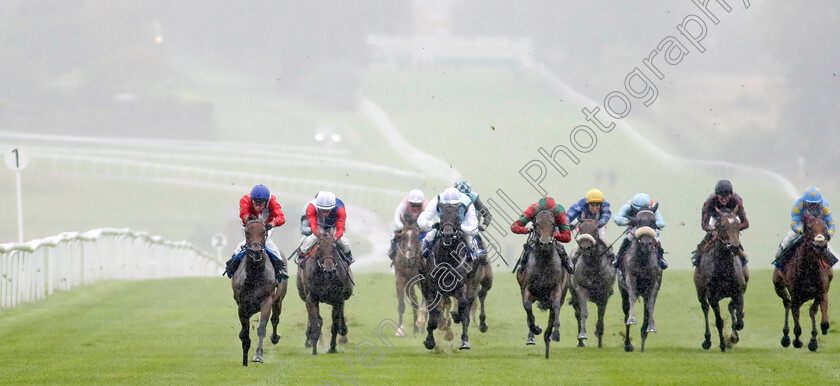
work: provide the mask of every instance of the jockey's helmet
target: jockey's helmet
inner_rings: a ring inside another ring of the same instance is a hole
[[[719,180],[715,186],[715,194],[719,196],[724,196],[729,195],[733,193],[733,188],[731,182],[727,180]]]
[[[250,193],[250,198],[253,200],[257,200],[268,201],[270,198],[270,193],[269,189],[265,186],[260,184],[253,187]]]
[[[649,208],[650,206],[650,196],[644,193],[637,193],[637,195],[636,193],[631,201],[631,205],[632,205],[637,208]]]
[[[462,197],[462,193],[458,189],[454,188],[447,188],[442,195],[441,200],[443,204],[452,204],[459,203]]]
[[[604,202],[604,198],[603,194],[600,190],[596,189],[592,189],[586,193],[585,199],[587,204],[592,203],[602,203]]]
[[[809,186],[805,191],[803,195],[803,200],[808,203],[822,203],[822,197],[819,188],[813,186]]]
[[[467,194],[471,192],[471,186],[469,182],[464,180],[459,180],[454,183],[453,187],[460,191],[462,193]]]
[[[417,189],[412,189],[408,194],[408,202],[410,203],[417,204],[421,204],[425,201],[425,197],[423,192],[421,190]]]
[[[315,203],[314,204],[317,209],[322,210],[330,210],[334,208],[336,204],[336,198],[333,192],[326,191],[320,191],[317,195],[315,199]]]

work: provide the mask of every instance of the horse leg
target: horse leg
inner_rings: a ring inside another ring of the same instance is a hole
[[[262,302],[261,307],[260,323],[257,329],[258,337],[258,345],[255,356],[253,359],[254,362],[264,363],[263,352],[263,343],[266,333],[268,321],[271,314],[273,300],[270,296]]]
[[[441,314],[441,312],[439,308],[440,304],[439,304],[429,310],[429,314],[427,326],[426,328],[427,332],[427,336],[424,342],[424,346],[429,350],[434,349],[436,345],[433,332],[437,329]]]
[[[278,297],[273,303],[272,306],[271,320],[272,328],[272,334],[270,338],[272,344],[277,344],[282,337],[277,333],[277,327],[279,323],[279,318],[282,311],[282,299]]]
[[[598,308],[598,320],[596,324],[596,335],[598,339],[598,348],[602,348],[602,341],[604,333],[604,321],[605,313],[607,306],[607,300],[603,300],[597,304]]]
[[[403,316],[405,309],[405,304],[406,284],[407,280],[403,275],[398,272],[396,275],[396,288],[398,304],[398,328],[394,335],[399,336],[406,336],[404,329],[403,322]],[[415,321],[416,319],[416,309],[415,311]],[[416,332],[416,326],[415,329]]]
[[[549,313],[547,328],[544,335],[545,349],[545,358],[549,360],[550,346],[550,336],[555,327],[554,327],[557,317],[557,311],[559,311],[559,306],[553,303]]]
[[[634,276],[629,276],[625,278],[626,282],[626,288],[628,295],[629,312],[627,314],[626,325],[632,325],[637,323],[635,315],[635,304],[637,300],[636,287],[636,280]]]
[[[307,304],[308,318],[307,339],[312,348],[312,355],[317,355],[317,344],[321,334],[321,319],[319,309],[319,303],[308,299]]]
[[[427,304],[424,298],[419,309],[420,310],[414,309],[415,322],[414,331],[415,334],[419,333],[421,329],[425,326],[427,313],[428,313]],[[412,297],[415,290],[411,289]]]
[[[466,294],[468,291],[466,283],[463,287],[461,296],[458,302],[458,312],[461,316],[462,332],[461,338],[462,340],[459,350],[469,350],[470,346],[468,333],[468,329],[470,321],[470,310],[473,302],[468,299]]]
[[[629,303],[627,291],[620,286],[619,285],[619,290],[622,300],[622,308],[624,315],[625,322],[629,316]],[[624,348],[625,352],[631,352],[635,349],[631,342],[630,333],[630,325],[625,323],[625,337]]]
[[[533,299],[529,291],[525,289],[522,294],[523,307],[526,313],[526,319],[529,330],[528,340],[526,341],[526,345],[531,345],[535,344],[534,336],[542,333],[541,327],[535,324],[535,320],[532,309],[533,303]]]
[[[740,340],[738,331],[744,328],[743,316],[744,318],[743,309],[743,293],[732,295],[732,299],[728,306],[732,323],[731,326],[731,334],[729,339],[730,343],[735,344]]]
[[[248,354],[250,347],[251,341],[249,335],[249,322],[250,316],[241,306],[239,309],[239,316],[241,325],[241,329],[239,335],[241,342],[243,353],[243,366],[248,366]]]
[[[830,327],[830,323],[828,319],[828,295],[827,291],[824,293],[820,302],[821,320],[821,331],[823,335],[827,334]]]
[[[641,346],[640,351],[644,353],[646,339],[648,335],[648,326],[649,322],[648,313],[648,309],[646,306],[644,309],[644,318],[641,327],[640,333],[641,339]],[[646,305],[649,299],[644,298]]]
[[[705,297],[701,297],[698,295],[699,300],[701,304],[701,308],[703,312],[704,316],[705,324],[705,329],[704,340],[702,344],[703,349],[708,350],[711,346],[711,337],[709,325],[709,305]]]
[[[481,282],[481,288],[478,294],[480,305],[480,318],[479,331],[483,333],[487,331],[489,327],[486,322],[485,305],[485,299],[489,291],[492,287],[493,282],[493,278],[491,269],[488,264],[484,269],[485,273],[485,277]]]
[[[780,270],[775,270],[773,276],[774,289],[778,296],[782,299],[785,310],[785,318],[783,330],[783,336],[781,340],[781,345],[784,347],[789,347],[791,342],[789,335],[789,318],[791,307],[791,300],[790,295],[787,289],[784,285]]]
[[[815,299],[812,304],[809,310],[811,321],[812,327],[811,338],[808,345],[808,349],[811,351],[816,351],[818,347],[817,336],[818,334],[816,322],[816,314],[819,307],[820,300]]]
[[[803,342],[799,339],[802,332],[800,321],[800,310],[801,304],[797,302],[793,304],[791,309],[793,317],[794,323],[794,337],[793,346],[796,348],[800,348],[803,346]]]
[[[578,288],[576,292],[577,292],[577,299],[579,312],[576,312],[576,317],[578,313],[579,315],[578,321],[579,321],[578,347],[584,347],[584,342],[588,337],[586,331],[586,321],[588,317],[588,292],[582,288]]]
[[[715,315],[715,325],[718,331],[720,348],[722,352],[726,351],[725,341],[723,337],[723,331],[724,323],[720,311],[719,300],[714,300],[710,302]]]
[[[332,316],[331,335],[329,353],[336,353],[336,339],[339,334],[344,322],[343,309],[343,303],[339,303],[332,306]]]

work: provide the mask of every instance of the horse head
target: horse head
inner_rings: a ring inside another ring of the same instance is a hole
[[[634,257],[637,256],[643,257],[648,256],[637,263],[643,264],[650,263],[656,266],[656,222],[654,212],[645,210],[638,213],[635,218],[637,227],[634,234],[635,239],[631,248],[635,249],[635,253],[629,255]]]
[[[334,236],[334,230],[327,231],[319,227],[319,234],[314,248],[318,248],[314,256],[318,265],[323,271],[331,274],[335,274],[336,269],[337,249],[336,240]]]
[[[714,234],[725,246],[730,252],[735,253],[740,249],[740,219],[733,213],[737,213],[738,208],[737,206],[732,212],[724,212],[716,208],[718,214],[718,218],[715,223]]]
[[[439,233],[441,237],[442,244],[447,247],[451,247],[457,241],[456,237],[460,235],[460,204],[441,204]]]
[[[807,213],[802,216],[803,228],[803,240],[809,243],[813,247],[817,249],[823,249],[827,248],[828,242],[828,234],[827,227],[824,220],[822,218],[811,216]]]
[[[264,255],[266,238],[267,238],[267,232],[263,223],[263,222],[255,218],[249,218],[245,226],[244,232],[245,232],[245,242],[246,253],[249,259],[256,262],[261,261]]]
[[[419,256],[421,245],[419,237],[420,233],[419,227],[416,221],[416,217],[407,215],[402,217],[404,226],[401,232],[401,237],[399,245],[399,249],[400,253],[406,260],[410,261],[415,256]]]
[[[534,230],[536,238],[536,250],[539,252],[552,251],[554,247],[555,219],[554,213],[548,210],[541,210],[535,217],[534,224],[535,222]],[[544,253],[538,253],[538,255],[544,255]]]

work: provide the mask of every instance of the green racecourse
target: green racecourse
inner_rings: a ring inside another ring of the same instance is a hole
[[[350,362],[361,384],[558,384],[562,383],[751,384],[823,384],[840,382],[837,362],[840,352],[839,310],[836,306],[829,311],[834,324],[826,336],[820,335],[818,352],[779,346],[784,313],[780,301],[773,293],[769,270],[754,270],[746,298],[746,324],[739,343],[730,351],[720,353],[716,337],[709,352],[702,349],[703,322],[689,270],[665,271],[665,277],[655,315],[659,332],[649,336],[645,353],[639,353],[639,326],[632,327],[636,352],[623,352],[620,298],[616,290],[607,312],[604,348],[596,349],[593,317],[588,324],[589,347],[576,348],[572,308],[567,305],[561,310],[561,342],[551,344],[551,359],[545,360],[541,335],[537,346],[525,346],[526,324],[513,274],[496,271],[495,284],[487,300],[489,331],[483,334],[471,327],[472,351],[457,351],[457,341],[444,341],[438,333],[439,351],[428,351],[422,346],[423,335],[400,337],[384,335],[396,348],[388,350],[373,332],[383,319],[397,319],[393,275],[382,273],[358,274],[355,294],[346,305],[350,342],[339,347],[339,353],[313,356],[304,348],[305,308],[291,283],[279,327],[283,339],[274,347],[266,340],[265,363],[242,368],[238,321],[228,279],[208,278],[128,282],[106,282],[57,293],[47,299],[0,311],[0,384],[315,384],[327,379],[341,385],[346,382],[330,374],[334,371],[351,377]],[[376,343],[369,360],[383,350],[381,362],[372,368],[363,367],[355,357],[356,344],[366,340]],[[329,332],[328,306],[320,311],[325,320],[324,334]],[[548,313],[536,312],[538,323],[544,327]],[[837,300],[840,292],[835,284],[830,297]],[[806,346],[811,327],[805,326]],[[255,341],[248,358],[254,356]]]

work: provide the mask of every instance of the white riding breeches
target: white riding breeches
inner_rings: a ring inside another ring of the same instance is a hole
[[[300,252],[305,253],[309,252],[315,244],[318,238],[315,234],[310,234],[310,235],[302,237],[301,242]],[[349,240],[347,239],[346,235],[342,235],[340,239],[336,240],[337,245],[344,254],[349,253],[351,245]]]

